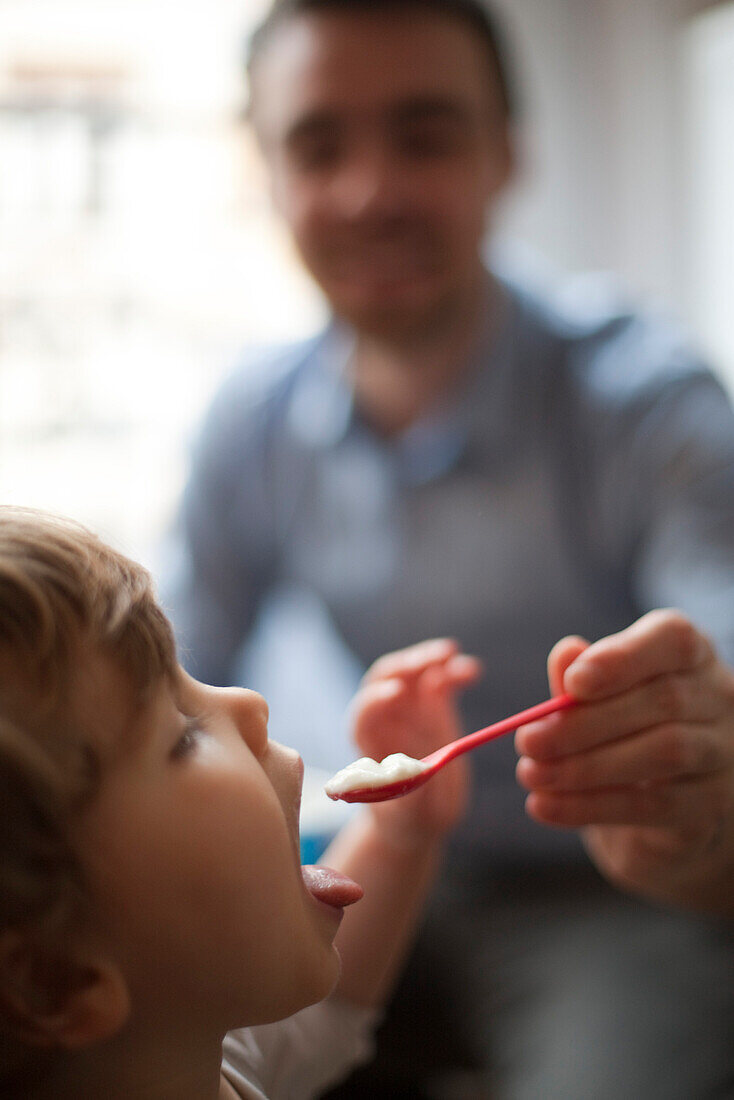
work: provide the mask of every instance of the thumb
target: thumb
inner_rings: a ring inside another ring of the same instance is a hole
[[[566,671],[582,652],[588,648],[590,643],[579,636],[568,636],[556,643],[549,655],[547,664],[548,676],[551,694],[555,696],[564,693],[564,679]]]

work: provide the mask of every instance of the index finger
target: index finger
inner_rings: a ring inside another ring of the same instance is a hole
[[[623,631],[600,640],[587,648],[567,667],[564,678],[564,689],[581,701],[593,701],[624,692],[637,685],[667,673],[690,672],[714,659],[714,652],[711,644],[681,612],[674,610],[656,610],[647,614]]]
[[[366,673],[364,679],[365,683],[399,676],[405,679],[418,678],[426,669],[432,665],[445,663],[459,652],[458,642],[450,638],[438,638],[424,641],[403,649],[389,653],[377,659]]]

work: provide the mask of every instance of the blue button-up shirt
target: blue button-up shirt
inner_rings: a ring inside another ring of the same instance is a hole
[[[306,760],[332,769],[353,757],[336,714],[335,667],[346,681],[382,653],[431,636],[453,635],[485,664],[484,680],[463,701],[467,729],[476,728],[546,698],[545,657],[559,637],[574,632],[592,640],[623,628],[653,606],[678,606],[710,633],[726,658],[734,664],[734,416],[720,385],[669,324],[636,317],[598,294],[551,302],[503,280],[470,362],[463,365],[461,389],[396,439],[381,438],[354,407],[347,372],[351,338],[335,325],[313,341],[266,355],[236,371],[216,397],[198,442],[182,509],[166,595],[187,666],[205,681],[227,683],[241,676],[242,651],[264,606],[294,608],[282,593],[307,593],[311,628],[286,613],[258,633],[255,651],[270,655],[255,684],[268,693],[277,734],[303,752]],[[474,792],[470,814],[455,843],[481,860],[546,858],[568,852],[575,841],[528,821],[514,776],[515,754],[509,738],[473,753]]]

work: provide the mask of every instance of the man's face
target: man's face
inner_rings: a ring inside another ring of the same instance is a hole
[[[454,18],[408,10],[393,13],[312,13],[292,18],[276,29],[257,62],[253,79],[253,120],[270,169],[275,202],[291,230],[305,263],[338,314],[362,331],[385,336],[418,333],[471,296],[481,277],[480,250],[489,208],[504,187],[511,170],[511,154],[499,87],[484,47],[470,28]]]

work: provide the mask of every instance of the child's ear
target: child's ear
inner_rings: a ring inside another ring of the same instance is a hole
[[[129,1016],[130,1000],[127,985],[118,967],[101,953],[81,948],[51,948],[41,944],[30,935],[9,931],[0,936],[0,1010],[10,1022],[11,1029],[21,1040],[35,1046],[77,1049],[92,1045],[110,1037],[120,1030]]]

